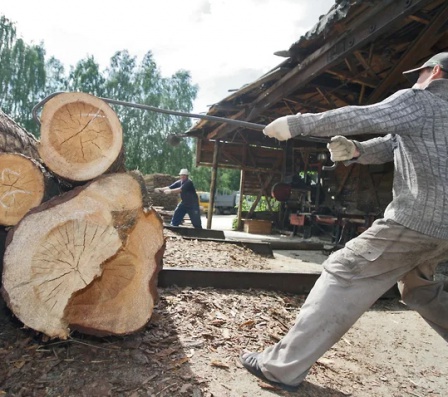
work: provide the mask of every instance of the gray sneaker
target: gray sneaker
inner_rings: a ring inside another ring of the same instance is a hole
[[[258,363],[258,357],[260,353],[254,352],[247,353],[242,353],[239,358],[241,363],[249,372],[263,381],[283,390],[290,392],[294,392],[299,389],[299,385],[296,386],[288,385],[282,383],[269,380],[263,373]]]

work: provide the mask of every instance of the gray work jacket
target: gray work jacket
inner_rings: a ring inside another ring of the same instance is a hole
[[[350,106],[315,114],[298,114],[287,118],[292,136],[302,135],[321,136],[384,135],[380,137],[360,142],[355,141],[361,154],[355,161],[364,164],[383,163],[389,161],[394,161],[393,199],[386,209],[384,215],[384,219],[390,219],[406,227],[437,238],[448,239],[448,231],[448,80],[440,79],[431,82],[426,89],[409,89],[401,90],[379,103],[366,106]]]

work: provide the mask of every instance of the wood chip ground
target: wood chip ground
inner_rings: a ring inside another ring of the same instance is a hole
[[[95,338],[73,333],[68,341],[43,340],[41,335],[25,328],[4,308],[0,317],[0,396],[78,396],[225,397],[266,397],[291,395],[314,397],[352,396],[357,397],[431,397],[447,395],[448,351],[446,344],[419,316],[394,299],[380,301],[356,323],[346,335],[312,367],[309,376],[297,393],[286,393],[260,382],[246,371],[237,360],[242,350],[260,350],[278,341],[292,324],[303,301],[304,296],[253,290],[240,291],[230,290],[176,288],[160,288],[160,299],[150,323],[139,332],[123,337]],[[215,246],[208,243],[180,240],[167,241],[166,264],[204,266],[220,261],[221,255],[226,256],[239,265],[256,268],[264,259],[235,245]]]

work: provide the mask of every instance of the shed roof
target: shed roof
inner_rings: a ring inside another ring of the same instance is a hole
[[[299,113],[316,113],[348,105],[366,105],[382,100],[399,89],[410,86],[401,72],[420,64],[433,54],[448,50],[448,2],[444,0],[337,0],[326,15],[322,16],[313,28],[283,51],[275,53],[285,58],[281,63],[256,80],[247,84],[209,108],[208,115],[247,121],[265,125],[281,116]],[[284,174],[287,150],[299,150],[314,147],[318,152],[324,145],[302,141],[299,137],[284,143],[265,137],[262,132],[208,120],[200,120],[186,134],[197,138],[197,165],[212,165],[215,142],[219,140],[221,148],[218,158],[219,167],[257,170],[264,172],[268,166],[278,176]]]
[[[339,0],[331,8],[327,14],[321,17],[315,26],[285,51],[280,51],[275,54],[285,56],[285,60],[264,75],[211,106],[207,114],[265,124],[280,116],[302,112],[319,112],[347,105],[373,103],[408,85],[401,72],[417,65],[432,54],[448,49],[448,3],[443,0]],[[261,136],[259,132],[202,119],[188,131],[190,135],[206,139],[267,144],[268,139]]]

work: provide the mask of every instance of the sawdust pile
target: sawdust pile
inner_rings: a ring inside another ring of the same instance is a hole
[[[208,241],[203,241],[192,239],[185,239],[177,234],[165,229],[166,243],[166,250],[164,256],[164,267],[169,268],[173,267],[186,268],[236,269],[259,270],[265,268],[267,263],[266,258],[260,256],[249,249],[234,244]]]
[[[253,290],[242,291],[205,288],[172,288],[160,289],[160,300],[148,325],[138,333],[123,337],[96,338],[74,333],[67,341],[43,340],[41,335],[23,327],[4,307],[0,313],[0,395],[15,396],[60,396],[199,397],[267,397],[289,395],[259,381],[244,370],[237,359],[242,350],[259,351],[279,340],[291,326],[304,300],[304,296]],[[432,331],[420,317],[395,300],[379,301],[324,357],[313,366],[306,381],[295,395],[303,397],[398,397],[407,396],[428,397],[445,396],[447,391],[448,357],[446,342]],[[217,262],[223,265],[218,259],[222,257],[255,269],[264,259],[233,244],[217,247],[212,244],[191,240],[174,240],[167,243],[166,264],[204,266]],[[334,306],[343,302],[328,302]]]

